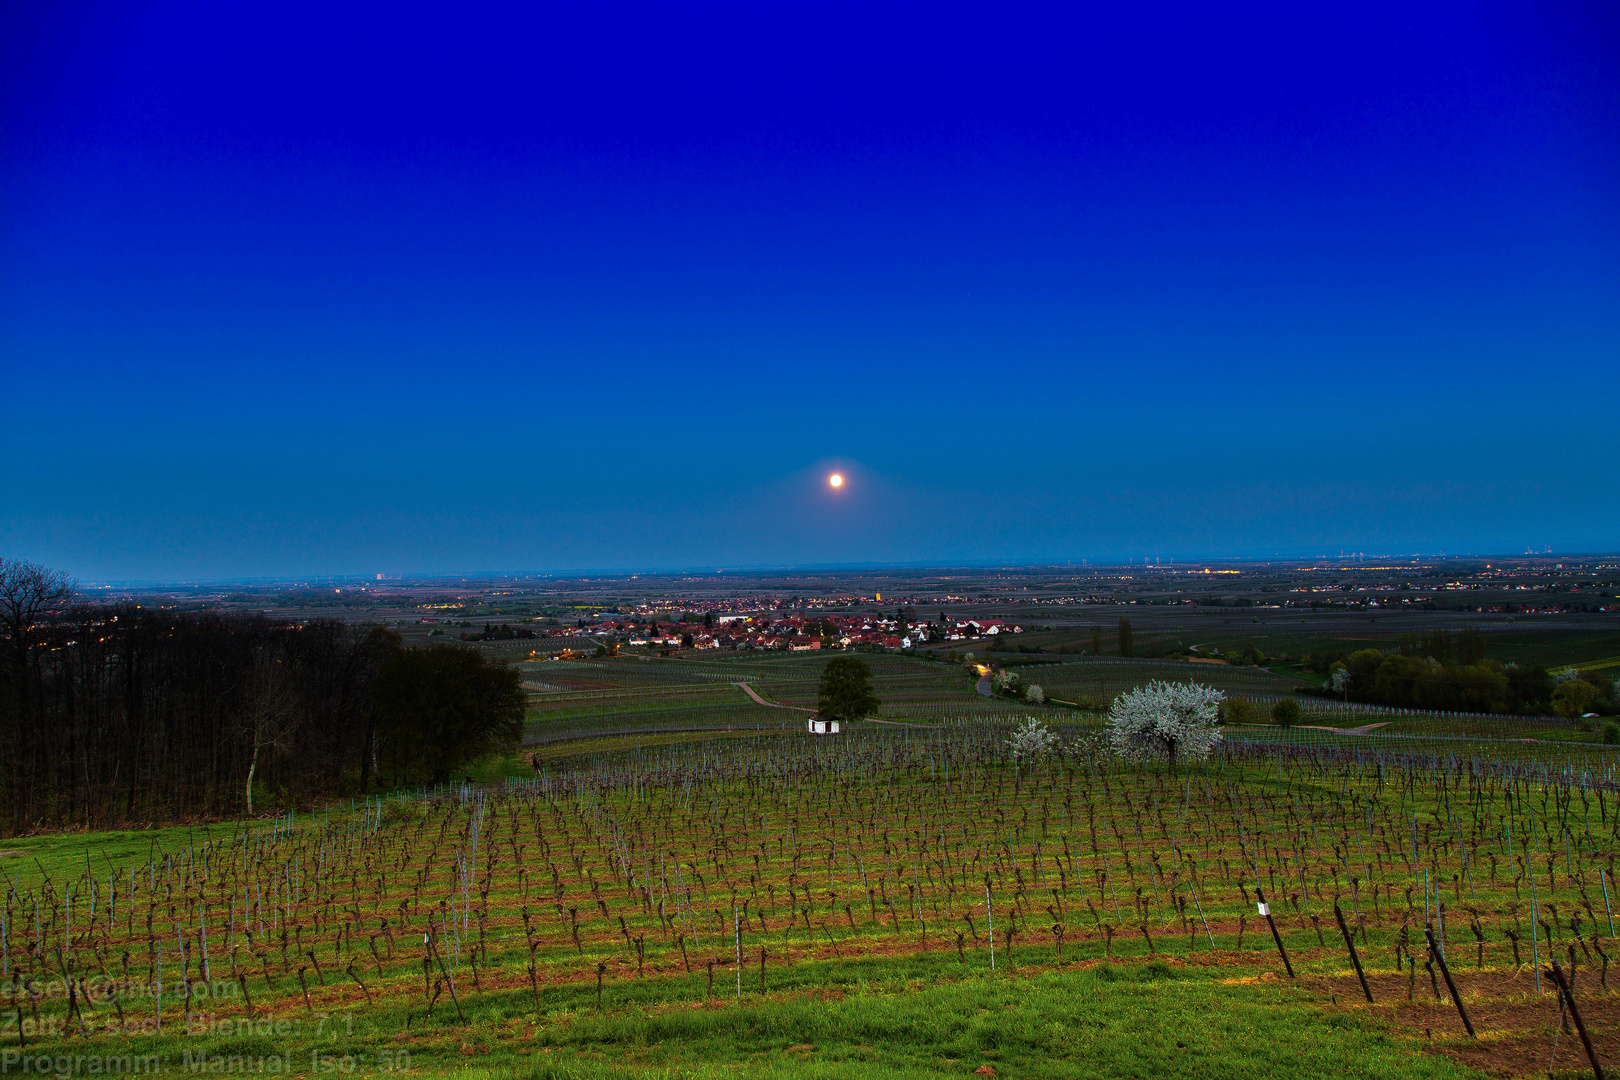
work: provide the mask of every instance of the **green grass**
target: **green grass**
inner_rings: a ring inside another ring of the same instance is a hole
[[[1076,965],[1030,972],[989,973],[971,952],[965,966],[951,951],[910,957],[802,963],[780,973],[767,969],[767,993],[760,994],[757,963],[745,964],[741,998],[730,970],[716,974],[716,1000],[706,1003],[703,975],[608,983],[598,1010],[594,982],[543,990],[538,1010],[527,987],[478,993],[462,985],[466,1024],[460,1023],[447,999],[425,1021],[418,1006],[334,1013],[283,1012],[278,1033],[187,1034],[171,1021],[163,1034],[120,1040],[101,1034],[74,1043],[73,1053],[154,1053],[169,1072],[185,1073],[187,1060],[290,1054],[294,1073],[309,1075],[311,1062],[352,1060],[357,1072],[374,1073],[406,1051],[415,1075],[578,1077],[700,1076],[911,1077],[970,1074],[987,1064],[1003,1077],[1093,1078],[1147,1076],[1285,1078],[1338,1075],[1352,1065],[1356,1076],[1413,1078],[1478,1076],[1444,1059],[1417,1054],[1414,1040],[1390,1034],[1379,1020],[1349,1011],[1323,1011],[1297,986],[1244,980],[1264,969],[1202,968],[1166,962]],[[228,1024],[242,1014],[232,1002],[219,1013]]]
[[[717,1009],[650,1009],[579,1015],[547,1032],[564,1056],[590,1062],[580,1075],[705,1066],[737,1075],[840,1077],[964,1075],[987,1063],[1006,1077],[1130,1077],[1160,1075],[1196,1077],[1328,1075],[1352,1059],[1364,1076],[1470,1076],[1442,1060],[1417,1057],[1374,1027],[1339,1016],[1324,1017],[1284,991],[1229,985],[1196,970],[1156,964],[1042,972],[1033,977],[943,976],[924,960],[802,972],[817,988]],[[830,987],[843,996],[827,1000]]]
[[[1130,1077],[1160,1075],[1196,1077],[1327,1075],[1351,1059],[1365,1075],[1461,1076],[1469,1074],[1442,1061],[1416,1057],[1376,1029],[1339,1016],[1325,1017],[1283,992],[1227,985],[1203,972],[1161,964],[1043,972],[1031,978],[978,976],[951,978],[928,972],[922,961],[822,972],[821,986],[841,986],[848,994],[830,1002],[816,991],[729,1009],[581,1018],[557,1044],[565,1051],[601,1056],[602,1063],[633,1054],[653,1069],[692,1062],[688,1054],[709,1065],[734,1066],[741,1074],[834,1077],[964,1075],[985,1064],[1008,1077]]]
[[[1274,664],[1266,669],[1271,672],[1289,679],[1300,685],[1306,685],[1325,686],[1328,680],[1327,675],[1306,671],[1302,666],[1295,664]]]

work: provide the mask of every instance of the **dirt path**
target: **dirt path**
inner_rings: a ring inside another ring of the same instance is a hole
[[[771,707],[814,713],[816,710],[804,707],[785,705],[768,701],[762,698],[749,684],[739,682],[734,684],[756,703]],[[901,721],[883,720],[868,717],[867,722],[885,724],[895,726],[928,728],[932,725],[906,723]]]
[[[787,709],[796,711],[813,712],[816,710],[810,708],[784,705],[764,700],[748,683],[738,682],[734,684],[756,703],[764,706]]]
[[[1351,728],[1339,728],[1322,725],[1297,725],[1316,730],[1323,730],[1345,735],[1366,735],[1376,729],[1386,726],[1392,722],[1377,722]]]

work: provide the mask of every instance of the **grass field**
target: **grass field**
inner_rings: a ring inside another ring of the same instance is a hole
[[[736,682],[783,706],[811,703],[823,656],[626,659],[523,665],[532,693],[527,750],[487,760],[458,788],[406,793],[272,819],[113,833],[39,835],[9,841],[0,856],[6,898],[0,932],[0,1067],[91,1072],[86,1062],[156,1059],[158,1072],[551,1076],[1329,1076],[1583,1075],[1581,1040],[1561,1033],[1559,1003],[1538,963],[1563,963],[1600,1058],[1620,1056],[1620,1006],[1606,980],[1616,950],[1614,858],[1620,851],[1617,749],[1491,720],[1397,717],[1373,736],[1265,726],[1234,728],[1211,762],[1174,769],[1124,764],[1099,751],[1097,714],[981,698],[959,668],[907,657],[873,657],[886,717],[914,726],[860,724],[835,739],[805,735],[800,711],[755,703]],[[1288,678],[1253,669],[1073,656],[1026,674],[1054,692],[1181,675],[1261,695]],[[1071,740],[1064,757],[1020,770],[1004,751],[1009,723],[1034,710]],[[1479,1038],[1469,1036],[1422,935],[1431,926]],[[1334,909],[1342,912],[1375,1001],[1366,1002]],[[1264,889],[1278,937],[1255,907]]]

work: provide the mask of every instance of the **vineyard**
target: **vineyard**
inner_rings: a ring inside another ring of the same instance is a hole
[[[1556,1045],[1560,1068],[1579,1071],[1585,1059],[1545,965],[1558,961],[1600,1058],[1620,1050],[1607,978],[1615,947],[1613,867],[1620,827],[1613,775],[1571,765],[1230,740],[1216,760],[1177,771],[1123,765],[1082,736],[1059,758],[1022,770],[1006,760],[1004,727],[985,720],[928,730],[868,728],[841,741],[773,733],[635,744],[559,758],[531,779],[396,797],[263,823],[168,833],[138,856],[139,833],[88,846],[61,838],[34,848],[32,866],[13,861],[0,937],[10,1046],[146,1049],[168,1061],[256,1060],[297,1049],[300,1073],[327,1053],[381,1067],[450,1068],[488,1052],[516,1060],[566,1054],[571,1069],[665,1067],[705,1022],[749,1027],[742,1041],[774,1061],[805,1045],[861,1062],[866,1020],[837,1003],[893,985],[993,996],[1084,984],[1098,997],[1139,994],[1143,979],[1245,1009],[1312,1010],[1386,1032],[1390,1045],[1500,1072],[1544,1072]],[[966,1073],[987,1061],[1015,1069],[1005,1031],[979,1022],[978,1008],[928,1019],[928,1067]],[[1045,1075],[1087,1075],[1096,1050],[1079,1031],[1025,1033]]]
[[[0,856],[7,897],[0,922],[1,1054],[129,1056],[160,1071],[523,1071],[540,1075],[941,1075],[1134,1075],[1157,1070],[1288,1075],[1335,1071],[1348,1054],[1374,1075],[1575,1074],[1620,1049],[1607,970],[1616,953],[1614,858],[1620,851],[1617,752],[1565,720],[1399,714],[1308,699],[1301,727],[1233,726],[1210,761],[1171,770],[1111,756],[1100,713],[982,696],[963,667],[899,656],[870,657],[882,715],[834,739],[804,733],[824,657],[732,655],[713,659],[618,657],[520,664],[530,704],[523,751],[480,770],[481,783],[397,793],[264,820],[136,832],[28,837]],[[1162,677],[1196,678],[1259,701],[1286,693],[1289,680],[1256,669],[1083,657],[1022,667],[1026,679],[1084,700]],[[1034,712],[1062,738],[1055,756],[1019,766],[1007,749],[1011,726]],[[1568,979],[1583,1023],[1577,1031],[1556,978]]]

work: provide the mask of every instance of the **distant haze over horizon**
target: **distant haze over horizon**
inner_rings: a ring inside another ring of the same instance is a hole
[[[729,578],[751,586],[777,578],[891,578],[898,581],[955,575],[987,581],[1001,573],[1047,579],[1091,577],[1101,573],[1155,570],[1188,575],[1219,566],[1228,574],[1295,567],[1371,571],[1403,569],[1409,566],[1430,569],[1452,563],[1474,564],[1498,561],[1502,567],[1550,567],[1568,564],[1586,572],[1620,562],[1620,553],[1581,553],[1461,554],[1457,555],[1390,553],[1358,559],[1331,557],[1184,557],[1128,561],[1078,560],[1068,563],[868,564],[780,566],[572,568],[548,570],[446,570],[385,574],[341,573],[242,577],[154,579],[88,579],[75,582],[81,589],[156,590],[171,588],[233,588],[275,590],[308,586],[413,590],[462,583],[492,588],[502,583],[644,581],[668,584],[687,578],[714,588]]]
[[[1073,8],[676,9],[623,4],[583,9],[344,7],[300,3],[82,8],[15,4],[0,11],[0,424],[0,555],[36,560],[88,581],[208,581],[378,574],[425,567],[645,568],[1122,563],[1128,558],[1313,558],[1324,552],[1575,553],[1620,549],[1620,11],[1610,5],[1511,3],[1088,12]]]

